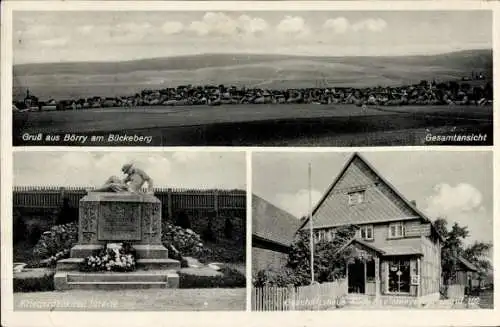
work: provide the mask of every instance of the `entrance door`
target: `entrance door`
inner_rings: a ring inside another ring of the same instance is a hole
[[[365,270],[364,263],[360,261],[356,261],[356,262],[348,265],[348,293],[358,293],[365,294]]]

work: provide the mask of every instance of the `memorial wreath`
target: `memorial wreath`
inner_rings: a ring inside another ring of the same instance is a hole
[[[135,271],[136,265],[135,251],[129,243],[110,243],[98,254],[89,256],[85,258],[80,267],[81,271],[89,272],[104,271],[131,272],[130,271]]]

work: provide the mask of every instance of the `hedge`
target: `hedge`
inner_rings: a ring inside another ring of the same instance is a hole
[[[223,275],[213,276],[205,276],[193,275],[185,273],[181,271],[179,273],[179,287],[182,288],[241,288],[246,286],[246,277],[236,269],[226,267],[222,267],[220,271]]]
[[[36,277],[18,278],[14,277],[13,282],[13,292],[37,292],[50,291],[54,291],[54,272],[52,272],[41,276]]]

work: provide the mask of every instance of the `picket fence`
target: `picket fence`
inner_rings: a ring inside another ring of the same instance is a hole
[[[207,211],[236,210],[246,210],[246,192],[242,190],[223,190],[219,189],[209,190],[162,188],[154,188],[155,196],[159,198],[162,203],[167,209],[168,216],[171,216],[173,210],[203,210]],[[84,197],[91,188],[79,187],[59,187],[55,186],[47,187],[31,187],[19,186],[13,188],[13,207],[18,208],[49,209],[59,208],[65,199],[71,207],[78,208],[80,199]]]
[[[295,287],[272,287],[268,286],[259,288],[253,288],[252,293],[252,311],[283,311],[306,310],[323,310],[335,307],[338,299],[347,295],[347,282],[344,278],[333,282]]]

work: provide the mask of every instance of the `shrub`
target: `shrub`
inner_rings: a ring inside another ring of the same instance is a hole
[[[22,216],[19,210],[14,210],[13,217],[13,240],[14,244],[16,244],[21,241],[24,240],[27,234],[27,228]]]
[[[233,231],[233,225],[230,218],[226,218],[225,221],[224,230],[224,234],[226,239],[232,239]]]
[[[179,273],[179,287],[182,288],[241,288],[246,286],[246,279],[244,275],[237,270],[232,268],[227,267],[223,267],[220,271],[223,275],[215,276],[207,276],[193,275],[185,273],[181,271]]]
[[[69,199],[64,197],[62,206],[57,216],[56,224],[60,225],[61,224],[65,224],[78,221],[78,209],[76,208],[72,208],[70,205]]]
[[[169,249],[171,254],[177,253],[176,256],[188,256],[201,257],[205,255],[209,250],[205,248],[201,239],[200,235],[196,233],[190,229],[184,229],[178,226],[173,225],[169,223],[165,223],[164,225],[162,237],[162,243]]]
[[[76,223],[69,223],[67,224],[53,226],[50,230],[43,233],[33,250],[34,257],[38,260],[49,258],[59,253],[69,250],[78,240],[78,228]]]
[[[189,217],[186,212],[182,211],[180,211],[177,215],[176,221],[176,225],[185,229],[191,229],[191,222]]]
[[[206,227],[203,231],[202,236],[204,241],[211,242],[216,242],[216,239],[215,234],[211,228],[212,227]]]
[[[286,287],[290,285],[298,286],[303,284],[302,276],[298,274],[293,270],[289,268],[285,268],[280,271],[275,271],[270,269],[266,270],[262,270],[258,272],[253,278],[253,283],[255,287],[273,286],[282,287]]]
[[[13,292],[37,292],[50,291],[54,291],[54,272],[51,272],[40,277],[18,278],[14,277],[13,282]]]

